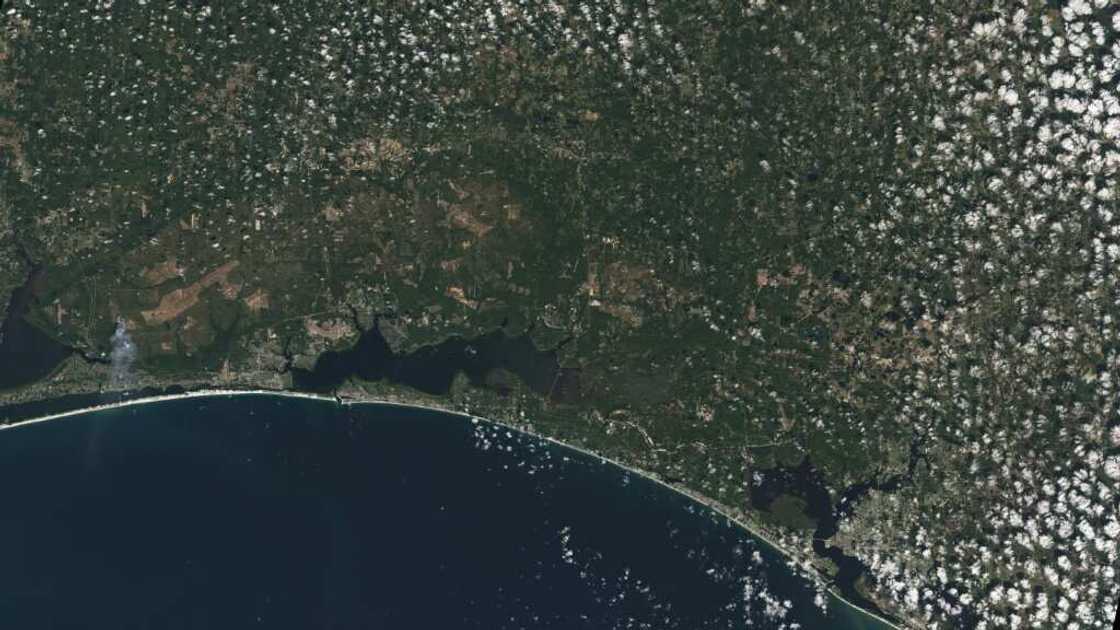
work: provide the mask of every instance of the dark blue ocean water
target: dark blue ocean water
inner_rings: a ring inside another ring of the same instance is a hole
[[[817,592],[769,548],[691,501],[656,484],[598,460],[486,423],[429,411],[373,405],[348,406],[270,395],[184,399],[97,412],[0,432],[0,628],[154,628],[570,629],[882,628],[827,596],[827,613],[813,602]]]

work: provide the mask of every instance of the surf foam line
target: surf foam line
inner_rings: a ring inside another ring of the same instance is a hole
[[[687,498],[726,520],[751,536],[758,539],[780,555],[795,563],[804,562],[803,554],[798,554],[783,547],[766,533],[736,514],[727,506],[690,490],[668,483],[650,472],[628,465],[581,447],[515,425],[457,410],[429,405],[374,398],[342,398],[337,396],[285,390],[247,389],[201,389],[180,393],[145,397],[80,408],[0,425],[0,432],[66,418],[110,410],[184,399],[247,396],[280,397],[313,400],[336,404],[344,407],[363,405],[419,409],[452,415],[463,419],[484,422],[526,435],[575,452],[587,458],[611,465],[639,476]],[[846,599],[834,588],[826,587],[827,592],[837,601],[896,630],[906,630],[904,627],[873,612],[860,607]]]

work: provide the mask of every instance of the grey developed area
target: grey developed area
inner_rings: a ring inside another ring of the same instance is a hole
[[[48,411],[203,389],[297,392],[345,401],[394,401],[472,414],[608,458],[715,507],[786,553],[813,583],[901,628],[1112,628],[1120,594],[1120,7],[1110,0],[893,1],[768,0],[261,2],[10,0],[0,18],[0,416],[11,423]]]

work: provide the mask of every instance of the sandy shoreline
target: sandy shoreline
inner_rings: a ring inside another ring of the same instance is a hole
[[[344,405],[371,405],[421,409],[455,415],[466,419],[482,421],[540,439],[599,461],[610,464],[654,482],[660,486],[687,497],[726,519],[752,536],[764,542],[779,554],[795,562],[801,562],[800,555],[786,549],[754,526],[735,515],[719,503],[688,490],[671,484],[646,471],[625,464],[575,445],[507,423],[447,408],[417,403],[410,403],[374,398],[339,397],[328,395],[292,391],[257,389],[204,389],[172,394],[144,397],[90,406],[17,421],[7,424],[0,424],[0,431],[9,430],[85,414],[161,402],[193,398],[210,398],[224,396],[269,396],[308,399]],[[838,601],[897,630],[904,630],[900,626],[854,604],[830,587],[827,591]]]

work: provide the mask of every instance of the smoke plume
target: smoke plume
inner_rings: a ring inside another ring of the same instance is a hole
[[[136,357],[136,347],[128,333],[126,325],[123,319],[118,319],[116,329],[111,338],[111,351],[110,355],[111,367],[110,385],[115,389],[126,387],[131,379],[131,367]]]

